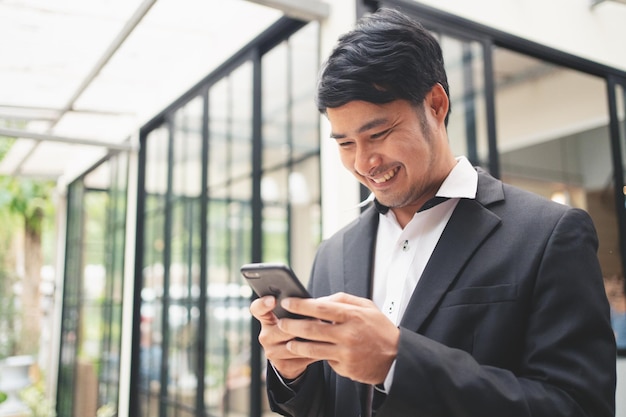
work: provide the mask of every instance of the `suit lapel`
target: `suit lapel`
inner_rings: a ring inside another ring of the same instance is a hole
[[[437,305],[466,263],[480,245],[500,223],[500,218],[484,206],[496,201],[503,199],[502,186],[500,182],[479,171],[479,185],[476,200],[461,199],[449,221],[413,293],[401,322],[400,326],[417,331]]]
[[[344,278],[345,292],[367,298],[371,298],[371,284],[373,256],[378,224],[378,213],[373,207],[369,207],[361,216],[357,225],[346,232],[343,244],[343,252],[345,255],[343,259]]]

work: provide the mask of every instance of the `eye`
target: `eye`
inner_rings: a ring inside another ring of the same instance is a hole
[[[387,129],[373,134],[369,137],[371,137],[371,139],[376,139],[381,138],[387,135],[391,130],[392,129]]]
[[[338,141],[337,143],[339,147],[340,147],[344,148],[349,146],[353,144],[355,142],[349,141]]]

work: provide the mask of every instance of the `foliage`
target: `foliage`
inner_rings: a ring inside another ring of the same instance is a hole
[[[20,179],[7,176],[0,176],[0,211],[4,211],[9,213],[21,216],[24,221],[24,226],[27,230],[41,235],[43,221],[46,215],[51,215],[54,209],[51,200],[51,194],[54,184],[50,182],[39,181],[28,179]]]
[[[7,356],[20,353],[36,353],[40,331],[39,324],[40,274],[43,256],[41,244],[43,228],[55,210],[51,199],[54,182],[7,176],[0,176],[0,306],[0,356]],[[14,141],[0,138],[0,160],[5,157]],[[21,300],[17,302],[14,288],[19,282],[21,290]],[[25,245],[21,248],[16,248],[17,237],[21,237]],[[23,259],[22,264],[17,264],[16,259]],[[19,268],[23,268],[23,275],[18,273]]]
[[[100,407],[97,411],[96,417],[113,417],[117,416],[117,407],[113,404],[108,403]]]
[[[30,417],[55,417],[56,413],[50,401],[45,394],[43,379],[40,379],[38,382],[24,389],[20,393],[20,399],[30,410]]]
[[[16,332],[17,322],[16,299],[13,289],[15,284],[19,281],[15,268],[13,244],[17,228],[17,217],[5,210],[0,210],[0,358],[11,356],[17,354],[17,341],[18,337]]]
[[[15,141],[15,139],[13,138],[9,138],[0,136],[0,162],[12,146]]]

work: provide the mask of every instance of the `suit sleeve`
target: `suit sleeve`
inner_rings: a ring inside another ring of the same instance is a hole
[[[514,370],[480,364],[466,351],[451,348],[412,331],[401,329],[396,371],[387,398],[377,413],[377,417],[415,416],[419,415],[467,417],[484,416],[531,417],[614,417],[615,397],[615,343],[610,324],[608,306],[596,254],[597,238],[590,217],[582,210],[572,209],[562,215],[549,238],[538,269],[528,307],[528,316],[519,363]]]
[[[323,377],[323,371],[321,362],[317,362],[309,366],[298,386],[297,390],[292,390],[284,385],[272,367],[268,365],[267,377],[268,397],[270,406],[273,411],[285,416],[298,417],[320,417],[324,416],[325,392],[326,388]]]

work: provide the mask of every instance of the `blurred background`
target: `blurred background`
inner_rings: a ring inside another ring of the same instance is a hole
[[[453,109],[448,130],[454,151],[503,180],[559,202],[588,210],[597,226],[600,243],[599,253],[620,354],[616,362],[622,379],[626,378],[626,307],[623,268],[626,257],[625,151],[626,2],[615,0],[473,0],[345,0],[338,2],[315,0],[0,0],[0,401],[0,416],[159,416],[270,416],[263,389],[265,362],[256,338],[258,327],[247,312],[252,293],[238,272],[243,263],[275,260],[288,263],[306,280],[318,243],[358,215],[357,204],[368,194],[340,167],[325,119],[317,114],[313,98],[318,68],[336,41],[361,15],[382,6],[402,9],[422,22],[441,41],[450,84]],[[626,416],[624,385],[618,387],[618,416]]]

